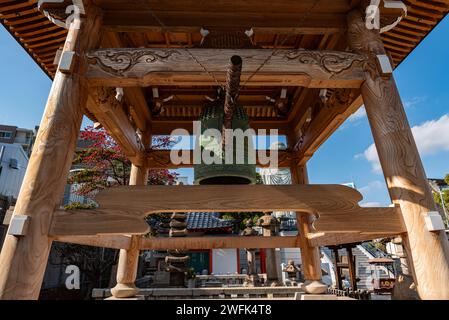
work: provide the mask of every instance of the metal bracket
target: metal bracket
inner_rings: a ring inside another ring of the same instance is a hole
[[[445,230],[445,227],[441,216],[439,212],[433,211],[430,212],[429,211],[425,217],[426,228],[427,226],[428,231],[432,232],[436,232],[440,231]]]
[[[383,76],[391,76],[393,72],[393,68],[390,61],[389,57],[386,55],[377,55],[377,59],[380,70]]]
[[[27,232],[30,219],[30,217],[25,215],[14,215],[11,220],[10,223],[8,231],[8,235],[21,236],[25,236]]]
[[[76,55],[76,52],[72,51],[64,51],[61,56],[59,63],[58,69],[63,73],[72,73],[74,67]]]

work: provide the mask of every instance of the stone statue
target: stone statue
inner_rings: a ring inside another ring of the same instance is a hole
[[[257,231],[253,229],[253,222],[249,219],[248,219],[245,224],[246,227],[241,233],[242,236],[257,236],[258,234],[258,232]]]
[[[255,249],[253,248],[249,248],[251,249],[246,249],[247,257],[248,269],[247,278],[245,279],[244,286],[249,287],[251,287],[256,286],[260,284],[260,280],[258,275],[257,273],[255,261]],[[256,236],[258,235],[257,231],[253,229],[253,223],[249,218],[246,222],[246,227],[241,233],[242,236]]]
[[[273,216],[272,216],[270,212],[265,212],[263,216],[258,220],[257,225],[258,226],[262,227],[264,230],[264,237],[265,235],[269,236],[274,235],[275,230],[277,225],[278,225],[278,220]]]
[[[272,286],[279,286],[279,276],[278,274],[279,268],[278,260],[276,256],[276,249],[270,248],[265,250],[266,254],[266,264],[267,284],[265,285]],[[271,212],[265,212],[263,216],[256,222],[258,226],[262,227],[264,237],[268,237],[276,235],[276,230],[279,224],[278,220],[273,216],[272,217]]]
[[[297,273],[301,271],[301,269],[296,265],[295,264],[293,260],[289,260],[287,265],[283,270],[284,273],[285,271],[288,275],[289,280],[296,281]]]

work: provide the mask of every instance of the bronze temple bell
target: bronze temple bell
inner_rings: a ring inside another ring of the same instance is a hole
[[[226,81],[226,92],[219,90],[217,99],[207,104],[204,109],[201,118],[201,134],[197,141],[202,153],[206,148],[210,153],[222,161],[218,163],[205,164],[203,157],[200,164],[194,165],[194,183],[202,185],[229,185],[256,184],[256,165],[249,156],[249,151],[254,152],[253,144],[250,138],[245,137],[243,146],[239,146],[243,149],[243,159],[242,163],[237,163],[237,139],[235,139],[231,149],[225,148],[222,141],[206,134],[206,130],[211,129],[216,129],[224,134],[224,129],[240,129],[244,132],[250,128],[249,123],[249,119],[243,107],[237,102],[240,82],[240,78],[242,67],[242,58],[234,55],[231,59]],[[233,152],[232,162],[225,160],[227,152]]]

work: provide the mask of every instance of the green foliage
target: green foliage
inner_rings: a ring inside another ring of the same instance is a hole
[[[445,190],[440,193],[433,191],[432,192],[434,199],[435,203],[439,206],[442,207],[444,201],[444,206],[448,211],[449,207],[449,190]],[[449,185],[449,174],[446,174],[444,180],[447,185]]]
[[[447,190],[442,192],[443,201],[444,201],[446,209],[447,208],[449,208],[449,190]],[[434,199],[436,203],[440,206],[442,206],[442,202],[440,194],[433,192]]]
[[[239,212],[237,213],[223,213],[221,214],[221,218],[227,220],[235,220],[239,230],[244,230],[246,226],[245,225],[246,221],[252,219],[254,226],[263,214],[264,213],[259,212],[252,213],[248,212]],[[256,173],[256,184],[263,184],[263,180],[261,175],[258,173]]]
[[[375,249],[376,248],[386,253],[387,253],[387,249],[385,244],[381,242],[374,242]]]
[[[67,210],[85,209],[92,209],[96,208],[96,205],[93,203],[85,204],[78,202],[73,202],[69,204],[64,206],[64,209]]]
[[[189,279],[195,279],[196,277],[195,269],[193,268],[189,268],[186,272],[186,278]]]
[[[100,190],[114,186],[121,185],[128,185],[131,168],[131,163],[121,148],[104,129],[97,129],[93,127],[87,127],[81,133],[80,139],[86,146],[77,151],[73,164],[77,166],[78,170],[72,170],[68,180],[69,184],[77,184],[76,194],[91,198]],[[178,174],[165,169],[159,170],[149,170],[148,176],[148,184],[174,184]],[[173,145],[173,141],[168,137],[154,137],[153,142],[153,148],[169,148]]]
[[[261,175],[257,172],[256,175],[256,184],[263,184],[263,180]]]
[[[235,220],[236,224],[237,225],[239,230],[244,230],[246,226],[245,225],[245,224],[247,220],[252,220],[254,225],[256,224],[259,219],[263,216],[263,213],[259,212],[253,213],[243,212],[239,212],[237,213],[223,213],[221,214],[221,218],[227,220]]]

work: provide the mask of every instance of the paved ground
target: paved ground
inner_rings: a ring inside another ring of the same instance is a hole
[[[391,295],[389,294],[371,294],[371,300],[391,300]]]

